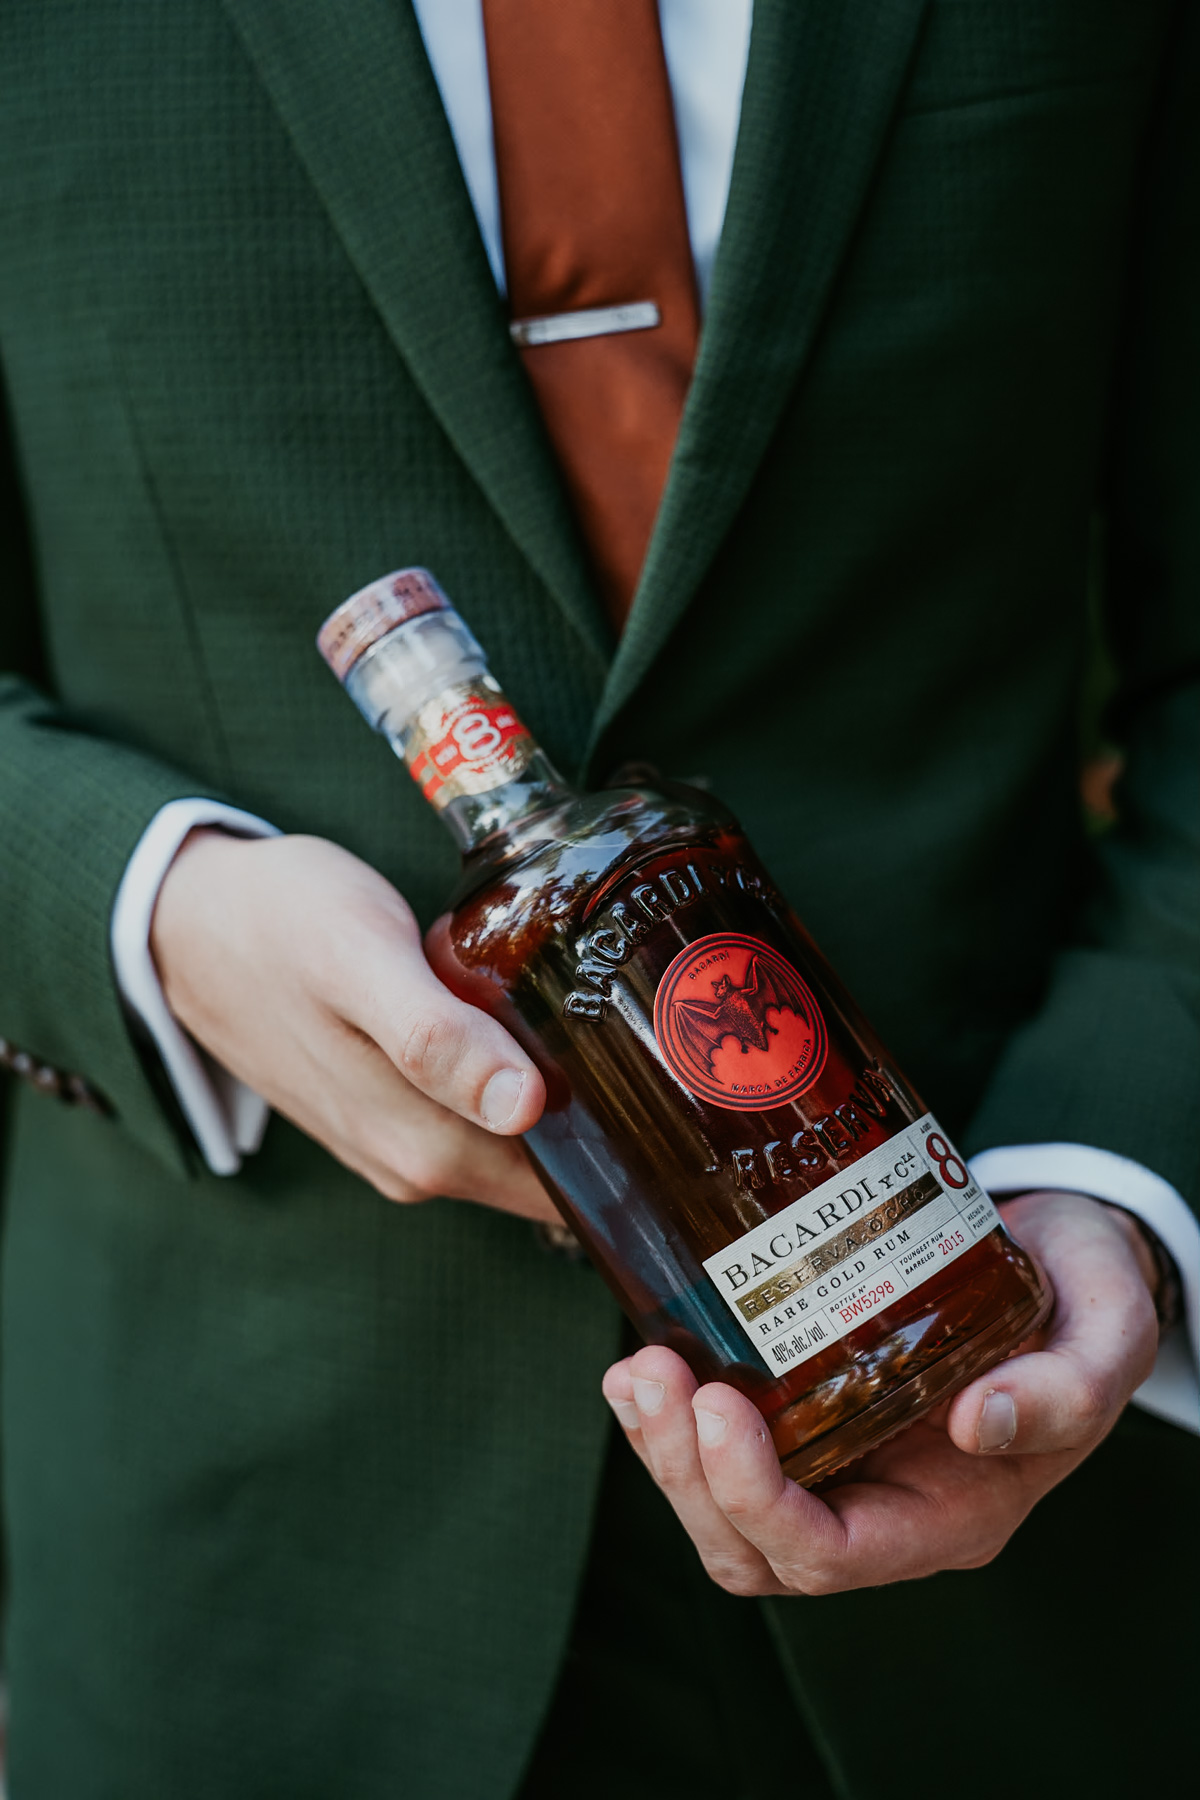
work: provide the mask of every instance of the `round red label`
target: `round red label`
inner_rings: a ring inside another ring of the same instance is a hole
[[[655,996],[654,1031],[661,1053],[674,1074],[689,1091],[709,1103],[736,1110],[759,1111],[786,1104],[807,1090],[818,1078],[829,1050],[824,1018],[808,985],[785,957],[760,940],[740,933],[715,933],[692,942],[674,958],[662,976]]]

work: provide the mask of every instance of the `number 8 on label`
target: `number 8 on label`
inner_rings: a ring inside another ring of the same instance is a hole
[[[925,1148],[932,1162],[936,1164],[941,1178],[945,1185],[955,1189],[965,1188],[969,1180],[969,1173],[964,1163],[953,1150],[945,1138],[934,1131],[925,1140]]]

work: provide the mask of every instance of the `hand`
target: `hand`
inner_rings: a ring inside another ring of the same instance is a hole
[[[151,947],[168,1004],[178,1021],[223,1065],[388,1198],[408,1203],[442,1193],[547,1222],[561,1222],[515,1138],[537,1121],[545,1099],[544,1083],[534,1064],[497,1021],[453,996],[432,972],[424,956],[419,927],[406,901],[386,880],[355,857],[325,840],[298,836],[249,841],[203,829],[190,834],[165,878],[154,914]]]
[[[649,1346],[608,1370],[602,1387],[630,1442],[670,1500],[714,1580],[733,1593],[747,1595],[821,1594],[984,1565],[996,1555],[1031,1508],[1102,1440],[1154,1363],[1157,1344],[1153,1259],[1129,1215],[1078,1194],[1049,1192],[1022,1196],[1000,1208],[1012,1233],[1042,1263],[1054,1287],[1057,1308],[1039,1346],[1019,1353],[974,1381],[950,1402],[826,1483],[820,1493],[806,1492],[783,1476],[762,1418],[750,1401],[725,1384],[698,1385],[681,1358],[663,1347]]]

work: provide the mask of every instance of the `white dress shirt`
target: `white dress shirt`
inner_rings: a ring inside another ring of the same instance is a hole
[[[233,1174],[260,1143],[268,1115],[265,1103],[217,1065],[178,1026],[165,1003],[148,948],[151,915],[162,879],[189,829],[210,824],[244,836],[274,835],[275,828],[250,814],[204,801],[182,800],[166,805],[152,822],[135,850],[118,893],[112,920],[112,953],[119,991],[152,1036],[207,1166],[216,1174]],[[995,1147],[972,1159],[972,1172],[995,1195],[1043,1187],[1074,1190],[1125,1207],[1150,1225],[1172,1255],[1184,1279],[1186,1320],[1164,1340],[1155,1372],[1134,1398],[1149,1411],[1200,1433],[1200,1227],[1182,1198],[1167,1182],[1135,1162],[1094,1147],[1064,1143]],[[750,37],[753,0],[658,0],[664,47],[675,110],[688,224],[702,303],[707,293],[728,196]],[[494,276],[502,292],[505,280],[481,0],[414,0],[414,6]]]

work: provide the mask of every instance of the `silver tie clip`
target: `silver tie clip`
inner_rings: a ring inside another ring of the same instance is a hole
[[[614,306],[581,310],[514,321],[509,326],[510,338],[519,347],[531,347],[545,344],[650,329],[662,323],[658,305],[651,300]]]

